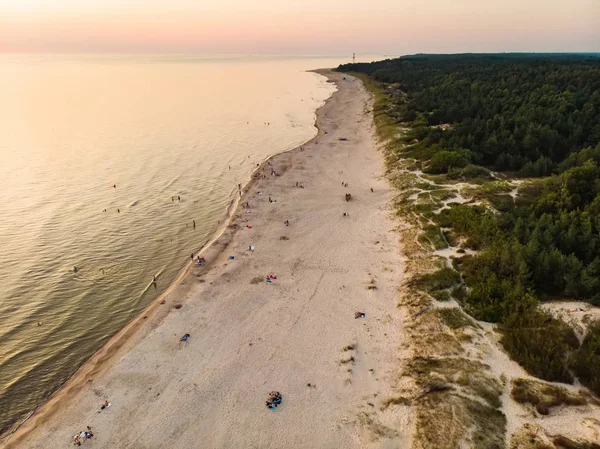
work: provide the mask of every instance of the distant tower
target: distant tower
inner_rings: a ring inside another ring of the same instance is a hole
[[[353,65],[355,62],[355,53],[353,53]]]

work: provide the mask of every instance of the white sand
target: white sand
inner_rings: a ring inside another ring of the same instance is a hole
[[[252,209],[238,209],[233,225],[205,256],[210,260],[227,246],[205,274],[194,268],[181,285],[148,315],[147,322],[121,346],[116,344],[97,356],[49,404],[34,415],[12,438],[10,447],[35,448],[63,448],[71,445],[73,435],[91,425],[96,436],[82,447],[109,448],[410,448],[412,423],[407,410],[397,405],[380,411],[381,402],[393,395],[400,368],[399,347],[403,342],[403,328],[397,303],[398,288],[402,280],[403,264],[387,206],[393,192],[382,177],[384,160],[375,147],[368,95],[359,81],[330,73],[340,88],[318,113],[319,135],[304,147],[272,158],[273,167],[281,176],[270,176],[270,165],[263,168],[267,178],[251,184],[246,195]],[[283,393],[283,405],[271,412],[264,403],[271,389]],[[272,284],[251,282],[252,278],[273,274],[278,278]],[[107,398],[113,407],[98,414],[99,405]],[[366,311],[366,319],[354,319],[355,311]],[[188,343],[178,341],[185,332],[192,334]],[[353,194],[350,202],[343,201],[345,192]],[[355,345],[354,350],[343,351],[344,345]],[[180,311],[173,308],[175,303],[184,304]],[[248,252],[248,245],[255,245],[255,252]],[[340,363],[354,356],[354,362]],[[294,187],[298,180],[305,188]],[[377,289],[367,289],[372,281]]]

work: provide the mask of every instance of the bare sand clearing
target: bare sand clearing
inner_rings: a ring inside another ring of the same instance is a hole
[[[376,151],[369,97],[359,80],[328,72],[339,89],[318,113],[319,135],[301,148],[274,157],[257,172],[267,176],[250,183],[243,196],[251,208],[237,208],[231,225],[204,256],[213,263],[207,268],[193,267],[171,294],[120,334],[14,435],[8,447],[39,448],[63,448],[72,444],[73,435],[91,425],[95,436],[83,447],[111,448],[355,448],[363,447],[408,448],[411,444],[412,417],[401,406],[382,409],[381,404],[394,393],[401,366],[398,349],[403,343],[403,326],[397,303],[398,287],[402,281],[403,263],[387,205],[394,193],[383,177],[383,156]],[[283,403],[273,412],[265,406],[268,393],[274,389],[283,393]],[[107,398],[113,406],[99,414],[100,405]],[[365,319],[354,319],[357,311],[366,312]],[[278,277],[271,284],[265,282],[267,274]],[[192,334],[188,342],[179,342],[184,333]],[[350,203],[343,200],[346,192],[353,194]],[[280,176],[270,176],[273,168]]]

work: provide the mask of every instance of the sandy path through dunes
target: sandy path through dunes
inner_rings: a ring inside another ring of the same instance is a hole
[[[251,185],[245,198],[251,209],[240,208],[232,224],[233,233],[228,246],[206,273],[193,271],[163,307],[171,308],[158,325],[148,326],[102,375],[89,380],[84,387],[62,402],[60,408],[31,431],[14,437],[15,448],[69,448],[74,434],[90,425],[96,437],[82,446],[93,448],[310,448],[410,447],[410,414],[400,405],[381,410],[381,404],[392,395],[401,367],[398,354],[403,334],[397,303],[398,287],[402,280],[403,264],[387,206],[393,192],[382,177],[383,161],[372,136],[369,98],[359,81],[330,72],[339,89],[318,113],[319,136],[299,149],[274,157],[262,172],[267,177]],[[283,393],[283,404],[273,412],[264,407],[269,390]],[[101,413],[96,412],[104,399],[109,399],[113,407]],[[278,277],[271,285],[263,281],[269,273]],[[355,311],[366,311],[366,319],[354,319]],[[178,340],[186,332],[192,336],[185,344]],[[182,309],[171,309],[174,301],[182,301]],[[345,192],[353,194],[350,202],[343,201]],[[281,176],[269,176],[273,167]],[[248,251],[248,245],[255,245],[255,252]]]

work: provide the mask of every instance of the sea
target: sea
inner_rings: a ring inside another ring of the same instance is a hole
[[[190,256],[205,246],[227,215],[227,210],[238,191],[237,185],[247,183],[254,168],[268,157],[300,145],[316,135],[315,112],[336,89],[326,78],[308,70],[348,63],[352,57],[306,57],[223,55],[149,55],[1,54],[0,59],[0,432],[4,437],[61,386],[95,352],[166,289],[190,260]]]

